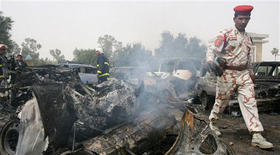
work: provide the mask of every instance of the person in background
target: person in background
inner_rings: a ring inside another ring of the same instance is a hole
[[[105,81],[109,80],[109,62],[107,58],[105,56],[103,51],[98,49],[97,51],[96,49],[96,55],[98,56],[97,59],[97,67],[98,79],[98,83],[101,83]]]
[[[25,68],[27,65],[23,60],[22,55],[18,54],[20,55],[17,55],[16,60],[16,65],[15,63],[16,67],[15,70],[16,68],[16,70]]]
[[[236,91],[238,95],[238,100],[244,121],[249,131],[252,135],[251,146],[257,146],[263,149],[273,148],[273,144],[267,141],[261,134],[264,130],[261,121],[260,123],[254,89],[254,75],[252,65],[254,54],[253,48],[254,46],[251,38],[245,29],[250,19],[251,11],[253,10],[253,6],[247,5],[241,5],[234,8],[235,13],[233,19],[235,26],[232,28],[222,30],[217,36],[214,41],[210,43],[207,53],[206,62],[209,65],[214,65],[215,61],[219,63],[223,70],[220,76],[217,77],[216,96],[215,102],[212,109],[209,118],[210,122],[209,126],[218,136],[222,135],[219,129],[215,124],[219,118],[218,114],[223,112],[232,94]]]

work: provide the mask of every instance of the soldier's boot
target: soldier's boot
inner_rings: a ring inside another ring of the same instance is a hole
[[[211,111],[209,118],[210,121],[209,126],[212,131],[219,137],[223,135],[222,134],[219,129],[215,124],[217,122],[218,118],[218,116],[215,112]]]
[[[251,145],[256,147],[256,146],[262,149],[269,149],[273,148],[273,144],[269,142],[259,133],[253,133]]]

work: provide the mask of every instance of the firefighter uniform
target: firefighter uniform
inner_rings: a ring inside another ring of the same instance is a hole
[[[0,81],[2,82],[5,77],[6,73],[4,73],[8,70],[6,70],[7,66],[7,62],[8,62],[7,58],[4,54],[4,52],[6,49],[7,48],[6,45],[2,44],[0,44],[0,51],[1,49],[0,56]]]
[[[97,67],[98,79],[98,83],[101,83],[105,81],[109,80],[109,63],[108,59],[104,56],[104,53],[100,53],[97,58]]]
[[[0,78],[1,82],[3,78],[4,80],[4,69],[6,60],[7,60],[5,56],[0,55]]]

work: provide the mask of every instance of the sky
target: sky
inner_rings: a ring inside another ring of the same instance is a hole
[[[209,40],[214,38],[221,29],[232,27],[234,26],[233,17],[234,12],[233,8],[238,5],[253,5],[254,9],[251,14],[251,18],[250,22],[247,26],[246,31],[262,34],[268,34],[270,38],[266,38],[269,42],[263,45],[263,61],[275,60],[270,51],[274,48],[279,48],[280,38],[280,33],[279,29],[280,25],[279,14],[280,2],[276,0],[249,0],[245,1],[231,0],[195,0],[197,1],[185,0],[172,1],[164,0],[155,0],[121,1],[115,0],[111,1],[81,0],[36,0],[31,1],[23,0],[0,0],[0,8],[4,16],[11,17],[13,21],[12,38],[20,45],[27,36],[36,40],[43,46],[39,52],[41,58],[46,57],[51,58],[48,50],[55,49],[60,49],[68,60],[73,59],[73,52],[75,48],[84,49],[93,49],[98,47],[97,41],[99,37],[107,34],[111,35],[124,44],[131,43],[141,43],[148,49],[153,51],[159,47],[161,38],[160,34],[165,31],[169,31],[176,36],[179,33],[184,33],[188,37],[196,37],[202,40],[202,43],[207,44]],[[280,55],[277,59],[280,60]]]

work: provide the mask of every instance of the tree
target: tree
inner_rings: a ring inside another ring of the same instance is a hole
[[[179,33],[174,39],[174,36],[168,31],[166,31],[161,34],[161,38],[160,47],[157,49],[155,49],[155,56],[158,57],[162,58],[179,57],[193,57],[204,58],[205,56],[206,50],[206,46],[200,43],[202,42],[198,39],[199,38],[193,37],[189,39],[184,35],[186,34]]]
[[[190,56],[204,58],[206,53],[207,48],[206,45],[201,45],[201,41],[197,38],[195,37],[193,37],[189,39],[189,43],[188,43],[186,51],[187,51],[186,56]]]
[[[171,54],[175,48],[174,47],[174,38],[172,34],[168,31],[164,31],[166,32],[161,33],[161,39],[162,37],[160,45],[161,46],[157,49],[155,49],[155,53],[157,57],[169,57],[173,55]]]
[[[53,49],[55,50],[50,50],[50,53],[56,62],[57,63],[59,63],[65,61],[65,59],[64,55],[61,55],[61,51],[58,49]]]
[[[104,53],[107,57],[111,58],[113,54],[113,52],[121,48],[122,47],[122,43],[116,40],[113,36],[109,35],[103,35],[105,36],[100,36],[98,39],[97,43],[98,43],[100,48],[102,49]]]
[[[11,37],[10,30],[11,32],[13,22],[11,18],[9,17],[7,17],[3,16],[1,10],[0,13],[0,43],[3,44],[7,45],[8,47],[8,54],[9,52],[10,54],[13,49],[14,44],[15,46],[15,41],[14,43],[11,39]]]
[[[129,44],[124,47],[120,50],[116,51],[116,52],[113,58],[113,63],[117,66],[144,66],[144,64],[147,64],[152,56],[152,52],[148,50],[146,50],[144,46],[140,43],[137,43],[133,44]]]
[[[22,55],[24,59],[27,55],[30,55],[32,58],[35,65],[38,65],[39,63],[39,52],[36,52],[42,47],[41,44],[37,43],[38,42],[34,39],[30,38],[26,38],[22,44],[21,43],[22,49]]]
[[[179,33],[177,37],[174,40],[174,44],[173,42],[174,50],[173,48],[174,55],[179,55],[177,56],[181,57],[186,55],[186,51],[188,44],[188,40],[185,35],[186,34]]]
[[[74,61],[82,63],[87,63],[95,66],[96,64],[97,57],[96,52],[96,50],[94,49],[75,49],[73,52],[74,57],[73,60]]]
[[[19,45],[14,41],[12,41],[12,47],[10,49],[11,54],[13,55],[17,55],[21,53],[21,49]]]
[[[279,55],[279,50],[277,48],[273,48],[272,52],[271,50],[272,56],[273,54],[275,58],[275,62],[276,60],[277,55]]]

